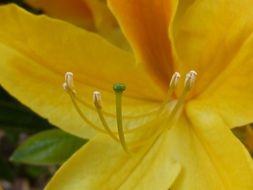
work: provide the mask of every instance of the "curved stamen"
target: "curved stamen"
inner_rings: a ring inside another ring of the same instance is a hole
[[[72,102],[76,110],[80,116],[83,120],[85,122],[89,125],[96,130],[100,131],[101,132],[105,133],[107,132],[102,129],[98,127],[89,120],[84,114],[79,107],[74,98],[74,94],[73,96],[72,92],[67,93],[69,94]]]
[[[194,70],[190,71],[186,74],[184,85],[184,88],[182,93],[178,99],[177,103],[176,104],[171,113],[169,119],[172,126],[178,116],[178,114],[180,111],[183,105],[186,98],[186,96],[192,88],[195,82],[197,74],[196,71],[192,71]]]
[[[158,137],[165,129],[169,129],[174,126],[179,116],[179,114],[184,103],[186,96],[192,88],[195,82],[197,74],[196,71],[191,71],[187,73],[185,79],[185,83],[183,91],[178,100],[176,104],[170,113],[168,117],[165,117],[159,121],[160,120],[157,121],[156,126],[162,126],[156,131],[155,131],[151,138],[142,140],[137,142],[132,143],[131,148],[141,146],[145,144],[153,143]]]
[[[102,108],[101,93],[97,91],[96,90],[93,94],[93,101],[97,111],[99,118],[101,121],[101,122],[105,129],[108,133],[115,141],[119,142],[118,138],[117,138],[111,130],[106,121],[103,115]]]

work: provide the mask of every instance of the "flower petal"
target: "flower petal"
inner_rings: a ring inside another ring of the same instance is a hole
[[[24,11],[14,5],[0,6],[0,18],[6,18],[0,21],[1,26],[0,33],[0,82],[3,87],[22,102],[41,115],[49,119],[52,123],[73,134],[83,137],[87,137],[92,133],[83,123],[74,109],[69,98],[63,90],[62,87],[65,72],[72,71],[75,75],[75,86],[79,94],[83,96],[85,100],[92,102],[91,98],[93,90],[101,90],[103,92],[103,101],[105,105],[111,105],[115,110],[114,95],[111,89],[114,82],[122,82],[126,84],[128,88],[125,94],[132,97],[124,97],[124,111],[133,112],[140,109],[145,110],[142,105],[146,104],[148,99],[155,99],[161,97],[162,93],[147,74],[140,66],[135,64],[132,55],[113,46],[95,34],[87,32],[70,24],[49,18],[45,16],[35,16]],[[86,109],[86,114],[92,118],[96,117],[95,121],[100,123],[97,119],[96,113],[92,110]]]
[[[188,110],[188,114],[191,124],[185,119],[180,120],[178,124],[171,128],[167,137],[171,141],[168,144],[167,150],[171,156],[171,158],[182,165],[182,171],[172,187],[175,190],[190,190],[203,189],[207,190],[222,189],[236,190],[240,189],[249,190],[253,189],[253,162],[248,152],[219,117],[213,113],[203,113],[202,111],[196,110],[191,107]]]
[[[117,22],[115,18],[112,14],[107,5],[106,0],[83,0],[87,5],[91,11],[94,21],[94,23],[96,27],[96,32],[97,32],[106,39],[108,40],[119,47],[127,50],[131,50],[128,43],[121,31]]]
[[[25,0],[25,2],[26,2],[32,6],[42,10],[48,15],[53,17],[62,19],[75,24],[83,27],[90,30],[95,30],[94,26],[93,19],[91,11],[87,5],[81,0],[70,0],[72,1],[66,0]]]
[[[240,50],[231,62],[226,68],[207,88],[204,93],[202,93],[194,102],[190,103],[197,108],[204,111],[207,109],[219,113],[219,114],[229,127],[233,127],[245,125],[253,122],[253,111],[252,107],[253,103],[253,63],[252,51],[253,47],[253,33],[245,42],[240,49]]]
[[[180,171],[180,165],[169,159],[166,151],[168,139],[162,138],[146,153],[141,152],[131,155],[128,154],[123,151],[121,146],[107,137],[102,136],[98,136],[82,148],[69,159],[59,170],[50,182],[46,188],[47,190],[56,189],[56,188],[64,190],[75,189],[85,189],[89,190],[98,189],[104,190],[113,189],[117,189],[126,190],[133,189],[140,190],[138,189],[152,190],[156,189],[167,190],[174,181]]]
[[[179,4],[176,16],[175,17],[171,31],[173,38],[173,42],[174,52],[177,56],[176,57],[175,67],[183,73],[185,73],[193,69],[198,72],[198,80],[195,93],[198,94],[204,90],[211,83],[213,79],[226,69],[226,66],[229,65],[241,48],[241,47],[245,41],[253,31],[253,5],[251,0],[242,0],[244,1],[233,0],[229,1],[225,0],[214,1],[204,0],[193,0],[195,1],[182,0]]]
[[[166,0],[159,0],[161,1],[153,0],[137,0],[109,0],[109,5],[116,18],[118,19],[123,31],[133,48],[137,57],[137,60],[143,64],[149,69],[150,73],[155,75],[162,86],[167,88],[169,79],[173,71],[172,64],[172,60],[171,49],[169,39],[167,32],[170,21],[172,16],[173,16],[176,3],[174,1]]]

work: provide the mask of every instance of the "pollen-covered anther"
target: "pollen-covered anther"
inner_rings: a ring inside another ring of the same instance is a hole
[[[98,91],[94,91],[93,94],[93,102],[96,107],[97,108],[101,109],[102,107],[102,102],[101,93]]]
[[[178,83],[181,76],[180,73],[176,72],[172,75],[169,86],[171,89],[175,89]]]
[[[73,77],[73,73],[71,72],[66,72],[65,75],[65,83],[64,81],[63,86],[64,90],[68,92],[69,91],[73,92],[74,93],[75,93],[74,86]]]
[[[191,90],[195,82],[197,74],[197,72],[193,70],[189,71],[186,75],[185,82],[184,86],[185,84],[185,89],[187,90]]]

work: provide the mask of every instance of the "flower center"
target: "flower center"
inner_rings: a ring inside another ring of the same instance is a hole
[[[94,107],[90,105],[77,96],[77,92],[74,88],[73,73],[69,72],[65,73],[65,81],[63,85],[64,90],[68,93],[75,108],[78,113],[83,120],[85,122],[91,127],[98,131],[102,132],[110,136],[114,140],[118,143],[120,143],[125,152],[130,153],[132,149],[142,146],[150,142],[152,143],[164,130],[172,127],[176,122],[179,117],[183,107],[185,99],[187,95],[192,88],[195,82],[197,74],[195,71],[189,71],[185,77],[184,83],[184,87],[180,95],[177,100],[173,100],[173,94],[178,84],[180,78],[180,74],[176,71],[172,76],[169,84],[169,88],[166,96],[164,100],[158,108],[154,110],[148,112],[135,115],[122,115],[122,97],[123,93],[126,89],[125,85],[121,83],[117,83],[113,85],[113,89],[115,94],[115,106],[116,114],[112,114],[107,112],[103,110],[101,93],[98,91],[93,91],[93,99]],[[155,115],[154,119],[140,126],[133,129],[124,130],[123,122],[123,118],[134,121],[144,117],[148,117],[150,115]],[[101,122],[102,128],[93,123],[84,113],[80,107],[80,105],[84,106],[97,112],[98,117]],[[109,126],[106,117],[115,117],[117,126],[116,128]]]

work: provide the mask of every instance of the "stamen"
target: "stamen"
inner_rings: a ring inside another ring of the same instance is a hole
[[[151,144],[155,142],[156,140],[165,129],[169,129],[174,126],[178,118],[179,114],[180,113],[185,100],[185,98],[187,94],[192,88],[196,79],[197,74],[195,71],[191,71],[186,74],[185,83],[185,85],[182,93],[178,99],[175,106],[174,107],[167,118],[164,118],[159,121],[158,119],[158,121],[165,124],[156,124],[157,126],[161,126],[161,127],[157,129],[154,133],[151,138],[150,138],[146,141],[139,141],[137,144],[135,141],[134,147],[143,145],[144,144]]]
[[[123,148],[127,153],[129,152],[126,143],[124,133],[122,121],[122,94],[126,87],[125,85],[120,83],[117,83],[113,85],[113,89],[115,93],[116,97],[116,117],[117,121],[118,133],[121,144]]]
[[[197,73],[196,71],[192,70],[187,73],[185,79],[185,83],[184,88],[182,93],[178,99],[178,100],[169,117],[171,124],[170,126],[173,126],[174,121],[175,121],[179,112],[182,107],[185,100],[187,94],[192,88],[196,79]]]
[[[75,108],[79,115],[82,119],[82,120],[92,127],[93,128],[101,132],[105,132],[104,130],[98,127],[91,122],[85,115],[79,107],[76,101],[75,100],[74,95],[71,93],[69,93],[71,100]]]
[[[97,111],[99,118],[101,121],[101,122],[105,129],[112,138],[118,142],[119,141],[118,139],[111,130],[109,126],[106,121],[102,111],[102,104],[101,97],[101,93],[97,91],[94,91],[93,94],[93,101]]]
[[[75,108],[82,120],[92,127],[93,128],[101,132],[105,133],[106,131],[98,127],[89,120],[82,111],[79,107],[77,102],[76,101],[76,92],[74,88],[73,75],[74,74],[70,72],[66,72],[65,77],[65,82],[63,83],[63,87],[66,92],[67,92],[70,97],[73,104]]]

